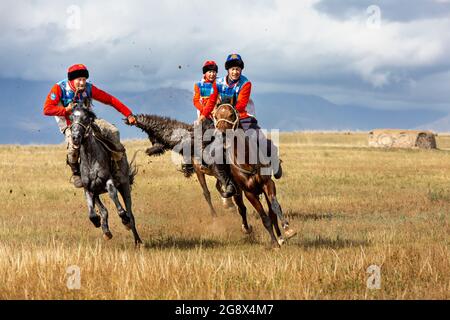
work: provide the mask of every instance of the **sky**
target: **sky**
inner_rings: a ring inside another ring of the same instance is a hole
[[[450,0],[409,0],[389,1],[341,0],[263,1],[259,0],[233,1],[174,0],[162,1],[46,1],[32,0],[16,1],[2,0],[0,4],[0,79],[17,79],[55,82],[65,77],[68,65],[84,62],[89,68],[92,82],[103,88],[123,92],[137,92],[160,87],[175,87],[191,90],[193,82],[201,77],[202,61],[213,59],[219,64],[219,74],[223,74],[226,55],[235,52],[240,53],[245,63],[244,74],[253,82],[253,89],[261,93],[273,92],[311,94],[326,98],[334,103],[384,109],[398,109],[403,110],[423,108],[450,112]]]

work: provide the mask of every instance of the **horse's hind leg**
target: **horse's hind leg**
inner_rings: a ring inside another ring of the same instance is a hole
[[[268,205],[269,211],[269,217],[271,218],[272,222],[276,235],[278,238],[278,242],[281,246],[284,242],[284,238],[282,236],[281,231],[279,227],[277,215],[275,214],[273,210],[270,202],[268,196],[264,193],[265,198]]]
[[[274,211],[272,207],[271,202],[269,199],[269,198],[265,192],[264,193],[264,194],[266,201],[268,205],[269,213],[269,215],[271,219],[272,220],[276,235],[279,237],[281,236],[281,231],[278,224],[278,220],[277,216]]]
[[[119,191],[125,203],[126,209],[126,214],[129,220],[128,226],[129,226],[133,234],[135,242],[136,247],[137,246],[142,243],[135,224],[135,220],[134,216],[132,212],[132,206],[131,189],[129,184],[123,184],[119,186]],[[124,221],[122,217],[121,216],[123,224],[125,222]]]
[[[95,210],[95,206],[94,195],[93,193],[86,190],[85,189],[85,194],[87,202],[89,213],[89,218],[96,228],[99,228],[101,225],[101,220],[100,216],[98,216]]]
[[[262,220],[264,226],[268,232],[271,238],[272,249],[273,248],[279,248],[280,246],[274,233],[273,228],[272,221],[268,215],[266,214],[262,205],[257,196],[250,192],[245,192],[245,194],[247,198],[251,203],[259,214]]]
[[[108,212],[106,208],[101,201],[99,195],[94,196],[95,203],[98,207],[101,215],[102,220],[101,225],[105,240],[110,240],[113,236],[110,230],[109,231],[108,218]]]
[[[122,218],[122,221],[125,225],[124,219],[127,219],[127,222],[129,222],[126,211],[125,210],[119,200],[118,195],[117,189],[114,185],[112,179],[109,179],[106,183],[106,189],[110,197],[113,201],[118,211],[119,216]]]
[[[240,191],[239,189],[233,197],[234,200],[238,208],[238,211],[242,218],[242,231],[246,234],[251,234],[252,232],[252,227],[248,224],[247,217],[247,210],[244,204],[241,189]]]
[[[210,210],[212,216],[216,218],[217,214],[212,204],[211,200],[211,196],[208,188],[207,185],[205,177],[205,174],[199,170],[197,166],[193,166],[195,167],[195,171],[199,182],[202,188],[203,192],[203,194],[209,206]]]
[[[292,237],[298,232],[289,227],[289,224],[287,220],[284,216],[280,205],[276,197],[276,190],[275,183],[270,178],[263,186],[264,192],[268,200],[268,205],[278,217],[280,219],[284,232],[286,240]]]

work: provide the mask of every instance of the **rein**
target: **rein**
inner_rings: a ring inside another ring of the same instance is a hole
[[[232,165],[240,171],[245,174],[253,176],[259,173],[260,168],[264,167],[268,167],[270,165],[255,164],[253,165],[249,164],[252,168],[252,170],[248,170],[241,167],[239,164],[235,163],[231,153],[231,151],[227,151],[231,154],[229,154],[230,164]]]
[[[82,126],[86,131],[84,135],[84,138],[87,138],[92,132],[92,136],[99,142],[104,146],[104,148],[110,152],[115,155],[122,155],[122,152],[117,151],[112,149],[108,146],[106,142],[102,141],[104,140],[102,139],[96,135],[94,130],[92,130],[92,128],[90,124],[88,125],[87,126],[79,122],[73,122],[70,128],[72,129],[72,126],[76,124]]]
[[[236,129],[239,122],[239,115],[236,109],[230,104],[221,104],[218,109],[222,107],[229,106],[234,113],[236,121],[232,121],[227,119],[217,119],[216,117],[217,109],[213,117],[215,127],[217,127],[217,123],[218,124],[222,121],[228,123],[232,125],[232,129],[234,130]]]
[[[232,165],[240,171],[245,174],[250,175],[252,176],[257,174],[261,166],[259,165],[255,165],[251,171],[249,170],[247,170],[241,167],[232,160],[232,158],[230,158],[230,164]]]
[[[73,122],[70,127],[71,131],[72,129],[72,128],[75,124],[80,126],[84,128],[86,132],[85,131],[84,138],[88,137],[89,134],[91,130],[91,126],[89,125],[87,126],[83,124],[82,123],[77,121],[78,122]]]

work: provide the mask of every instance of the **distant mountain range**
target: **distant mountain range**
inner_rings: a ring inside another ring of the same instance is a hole
[[[429,123],[426,123],[417,127],[417,129],[424,130],[430,130],[434,132],[450,133],[450,115],[447,115],[443,117]]]
[[[393,128],[412,129],[419,128],[442,132],[450,132],[450,116],[443,112],[425,109],[421,110],[397,111],[372,109],[361,106],[350,106],[338,105],[318,96],[311,95],[276,93],[266,93],[262,94],[254,93],[252,97],[256,106],[256,115],[261,127],[269,129],[275,128],[284,131],[317,130],[357,130],[366,131],[376,128]],[[53,118],[44,116],[42,112],[42,108],[45,98],[53,83],[0,79],[0,90],[1,94],[0,107],[2,115],[0,119],[0,144],[38,144],[61,143],[63,139]],[[186,122],[193,122],[196,117],[196,111],[192,104],[192,93],[187,90],[172,88],[161,88],[138,93],[116,92],[110,92],[131,107],[135,113],[149,113],[168,116]],[[124,125],[121,120],[122,116],[111,108],[95,103],[97,115],[119,126],[122,138],[147,138],[144,134],[135,128]],[[99,85],[103,90],[110,90]]]

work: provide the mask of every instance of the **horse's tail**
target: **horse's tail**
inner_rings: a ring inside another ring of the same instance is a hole
[[[130,163],[129,164],[129,174],[128,172],[130,186],[133,185],[134,179],[138,172],[138,167],[136,163],[135,162],[137,154],[140,151],[144,151],[140,149],[136,151],[135,152]]]

